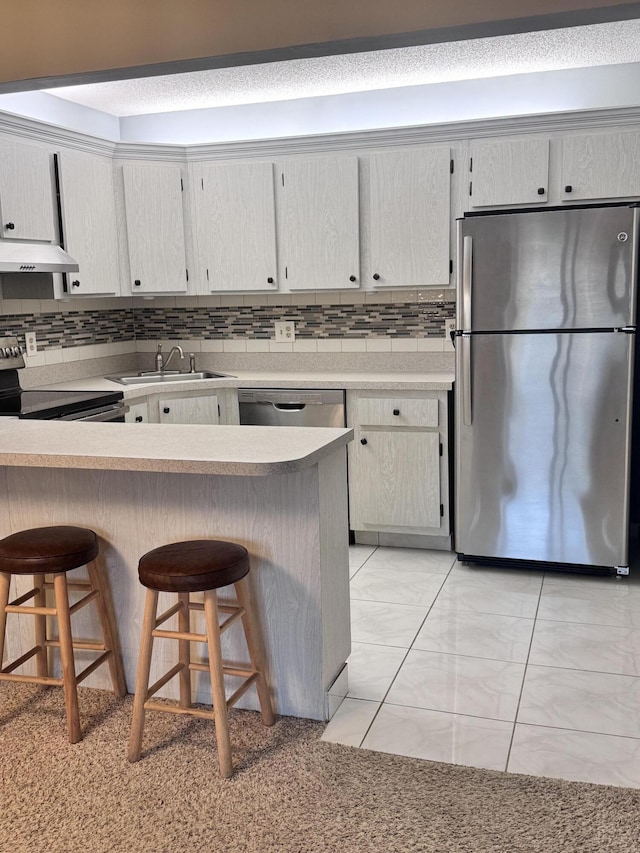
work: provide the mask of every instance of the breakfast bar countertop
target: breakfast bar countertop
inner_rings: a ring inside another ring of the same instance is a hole
[[[236,476],[265,476],[292,473],[312,466],[335,449],[348,443],[353,437],[353,430],[337,428],[221,426],[162,424],[147,424],[142,432],[137,424],[115,423],[82,423],[4,419],[0,423],[0,465],[5,466],[208,474]]]

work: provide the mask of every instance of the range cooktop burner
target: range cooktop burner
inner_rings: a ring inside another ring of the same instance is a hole
[[[44,419],[54,419],[64,415],[118,402],[123,396],[121,392],[94,392],[50,391],[35,389],[33,390],[21,390],[17,393],[4,396],[0,394],[0,417],[7,416],[17,416],[21,418]]]
[[[0,417],[15,417],[45,420],[61,418],[65,416],[94,410],[114,404],[124,399],[121,391],[73,391],[33,389],[24,391],[19,384],[17,369],[0,370]]]

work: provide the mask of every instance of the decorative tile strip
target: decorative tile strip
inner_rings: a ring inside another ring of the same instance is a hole
[[[105,311],[76,311],[11,315],[0,315],[0,336],[11,335],[23,336],[26,330],[35,331],[39,349],[54,349],[119,342],[133,339],[135,334],[133,309],[128,308]]]
[[[130,340],[179,339],[272,339],[275,320],[292,320],[295,324],[296,338],[308,339],[389,337],[393,338],[442,337],[444,320],[455,318],[455,304],[451,302],[409,302],[404,303],[312,305],[294,306],[245,306],[198,308],[156,308],[152,307],[5,315],[0,316],[0,336],[22,334],[27,330],[35,331],[40,349],[65,348]]]
[[[442,337],[444,320],[455,318],[455,304],[451,302],[412,302],[384,304],[280,306],[241,306],[210,308],[178,308],[168,309],[148,307],[134,309],[136,338],[143,340],[162,338],[211,339],[238,338],[271,339],[274,334],[274,324],[276,320],[294,321],[296,338],[356,338],[379,337],[405,338],[418,337]]]

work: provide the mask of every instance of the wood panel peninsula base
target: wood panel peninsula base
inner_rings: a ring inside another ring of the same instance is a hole
[[[251,560],[251,583],[262,628],[276,713],[316,719],[329,718],[329,689],[337,678],[346,693],[344,664],[350,652],[346,444],[352,437],[352,430],[216,426],[84,424],[8,420],[0,424],[0,535],[48,524],[72,524],[93,528],[101,538],[114,600],[129,692],[134,688],[145,593],[137,578],[137,559],[148,550],[175,541],[211,537],[237,542],[248,548]],[[6,654],[16,657],[31,647],[31,624],[19,625],[10,620]],[[155,643],[152,681],[178,658],[176,645],[160,639]],[[241,633],[234,625],[225,635],[224,654],[232,660],[247,660]],[[210,702],[209,684],[201,673],[194,673],[194,701]],[[80,633],[92,631],[91,614],[82,610],[73,618]],[[259,709],[254,689],[239,701],[239,707]],[[87,678],[86,685],[109,689],[100,671]],[[169,683],[160,695],[176,697],[177,684]],[[161,608],[174,600],[161,594]],[[85,661],[79,652],[78,667]],[[29,579],[14,579],[16,585]]]

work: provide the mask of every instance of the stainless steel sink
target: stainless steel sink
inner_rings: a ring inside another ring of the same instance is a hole
[[[114,375],[106,376],[105,378],[118,383],[126,385],[183,381],[224,378],[235,378],[229,374],[207,371],[200,371],[192,373],[188,372],[172,371],[164,372],[145,372],[129,375]]]

